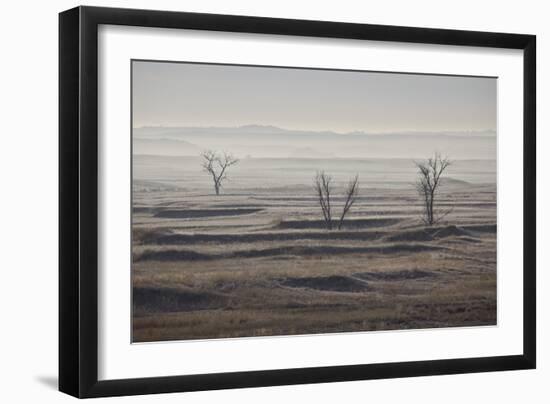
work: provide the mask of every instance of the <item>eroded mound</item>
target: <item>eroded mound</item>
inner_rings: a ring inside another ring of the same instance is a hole
[[[399,223],[402,219],[394,218],[370,218],[368,219],[349,219],[344,221],[343,228],[347,229],[366,228],[372,228],[390,226]],[[276,228],[289,229],[322,229],[326,228],[326,223],[322,220],[285,220],[277,224]]]
[[[388,241],[394,242],[411,241],[432,241],[433,239],[431,232],[426,229],[406,231],[393,234],[385,238]]]
[[[470,225],[464,226],[464,228],[470,231],[484,233],[496,233],[497,229],[497,225],[495,224],[484,224],[480,225]]]
[[[236,233],[220,234],[197,233],[187,234],[159,234],[155,239],[150,238],[151,243],[162,245],[197,244],[198,243],[222,243],[227,244],[279,241],[310,240],[376,240],[380,238],[382,233],[361,231],[349,232],[338,231],[330,232],[325,231],[319,232],[307,232],[280,232],[250,233],[240,234]]]
[[[159,311],[166,312],[171,312],[199,310],[214,308],[221,306],[221,297],[211,293],[190,291],[188,290],[181,290],[173,288],[151,287],[133,287],[133,306],[135,310],[146,312],[155,312]]]
[[[452,225],[448,226],[442,227],[433,231],[432,236],[435,238],[442,238],[456,236],[470,236],[471,234],[466,230],[460,227],[458,227],[454,225]]]
[[[316,277],[286,278],[280,281],[281,285],[294,288],[305,288],[325,291],[342,292],[361,292],[368,289],[368,284],[364,281],[344,276],[332,275],[334,276]]]
[[[209,255],[190,250],[147,250],[141,254],[134,256],[134,262],[143,261],[185,261],[206,260],[216,258]]]
[[[263,249],[257,249],[241,250],[217,254],[207,254],[201,253],[191,250],[180,249],[160,250],[147,250],[140,254],[134,255],[134,262],[151,260],[155,261],[183,261],[206,260],[236,258],[256,258],[280,256],[326,256],[348,254],[386,254],[409,253],[415,253],[437,251],[446,249],[445,247],[410,243],[412,244],[401,244],[366,247],[315,246],[286,246]]]
[[[366,272],[358,273],[354,274],[355,277],[366,280],[373,281],[395,281],[410,280],[427,278],[431,278],[437,276],[435,273],[431,272],[414,269],[415,270],[404,270],[381,272]]]
[[[174,210],[174,209],[158,211],[153,217],[162,218],[177,218],[181,219],[200,218],[214,217],[227,216],[233,216],[244,215],[258,212],[264,209],[260,208],[249,208],[245,209],[196,209]]]

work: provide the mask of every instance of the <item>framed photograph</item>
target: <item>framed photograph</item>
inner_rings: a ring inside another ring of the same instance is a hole
[[[535,211],[535,36],[526,35],[175,12],[80,7],[60,13],[59,92],[60,156],[59,389],[78,398],[418,376],[536,368]]]

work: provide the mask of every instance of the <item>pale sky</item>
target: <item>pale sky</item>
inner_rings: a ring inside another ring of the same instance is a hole
[[[496,130],[496,78],[485,78],[319,70],[160,62],[133,61],[133,127],[152,126],[211,126],[232,127],[251,124],[272,125],[288,129],[309,130],[384,132],[415,131],[467,131]]]

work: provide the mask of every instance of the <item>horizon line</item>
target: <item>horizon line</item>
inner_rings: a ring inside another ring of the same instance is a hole
[[[447,129],[443,130],[416,130],[412,129],[404,130],[382,131],[368,131],[359,129],[345,132],[328,129],[323,130],[307,129],[298,129],[288,128],[270,124],[257,124],[251,123],[232,126],[225,126],[191,125],[189,126],[173,125],[166,126],[162,125],[150,125],[132,126],[131,130],[150,128],[181,129],[234,129],[251,128],[255,127],[260,128],[269,128],[292,132],[305,132],[328,133],[339,135],[348,135],[357,134],[378,135],[401,134],[433,134],[466,133],[492,133],[496,134],[497,130],[493,129],[456,130]]]

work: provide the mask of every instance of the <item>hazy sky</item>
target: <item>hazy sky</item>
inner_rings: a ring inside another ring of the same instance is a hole
[[[383,132],[406,131],[463,131],[496,130],[496,79],[463,77],[274,68],[135,61],[133,65],[133,127],[150,126],[236,126],[252,124],[271,125],[292,129],[315,130]]]

